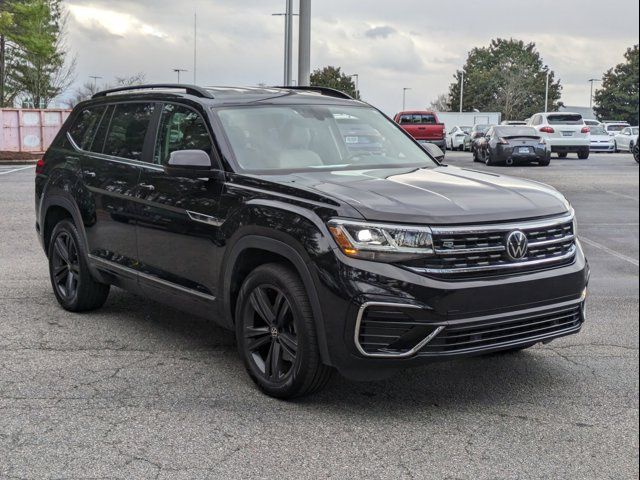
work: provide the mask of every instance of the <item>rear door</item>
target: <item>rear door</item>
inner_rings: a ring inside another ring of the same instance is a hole
[[[87,200],[92,207],[91,218],[85,223],[90,257],[98,266],[116,271],[125,280],[136,281],[137,257],[136,230],[138,193],[137,189],[141,173],[144,167],[143,152],[145,143],[151,141],[149,137],[149,128],[155,106],[154,103],[121,103],[107,107],[104,113],[98,130],[90,145],[85,145],[82,158],[82,168],[84,181],[89,193]]]
[[[210,128],[203,112],[194,107],[181,104],[167,103],[161,106],[152,161],[142,174],[140,180],[140,191],[143,196],[137,234],[142,288],[149,297],[160,301],[173,303],[187,309],[210,315],[210,306],[217,296],[217,283],[218,273],[212,269],[212,256],[218,254],[217,241],[220,223],[218,219],[219,199],[224,179],[195,179],[172,177],[165,174],[163,168],[172,152],[180,150],[205,150],[212,159],[212,165],[220,166],[214,148]]]

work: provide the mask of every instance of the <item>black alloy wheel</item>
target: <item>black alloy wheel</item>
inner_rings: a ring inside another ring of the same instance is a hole
[[[69,232],[62,230],[53,240],[53,254],[51,259],[52,265],[52,281],[58,295],[67,302],[72,302],[77,295],[80,275],[80,268],[78,250],[76,243]]]
[[[63,220],[54,227],[48,246],[49,270],[54,295],[61,306],[68,311],[79,312],[94,310],[103,306],[108,297],[110,286],[96,281],[92,276],[87,264],[85,249],[77,229],[73,222],[69,220]]]
[[[333,370],[322,363],[316,334],[314,317],[305,287],[297,273],[283,264],[273,263],[260,266],[248,275],[239,293],[235,310],[236,336],[239,353],[252,380],[267,394],[276,398],[287,399],[307,395],[322,389],[330,378]]]
[[[283,292],[276,285],[262,285],[255,288],[249,297],[250,309],[247,313],[249,317],[245,321],[243,333],[245,338],[245,344],[249,354],[264,377],[272,382],[279,382],[290,375],[296,361],[298,340],[291,305]]]
[[[640,148],[638,144],[636,144],[635,146],[634,144],[633,152],[634,160],[638,163],[640,163]]]

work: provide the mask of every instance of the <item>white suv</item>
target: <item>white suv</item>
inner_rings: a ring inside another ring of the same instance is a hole
[[[588,159],[590,151],[590,128],[585,123],[582,115],[575,113],[561,112],[535,114],[529,121],[529,125],[535,128],[545,140],[551,151],[557,153],[560,158],[566,158],[569,153],[577,153],[579,159]]]

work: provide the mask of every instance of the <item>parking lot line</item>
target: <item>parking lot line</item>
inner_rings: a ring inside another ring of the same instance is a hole
[[[585,243],[601,250],[620,259],[632,264],[636,266],[636,267],[640,266],[640,262],[633,258],[620,253],[607,247],[606,246],[592,240],[590,240],[580,235],[580,240]]]
[[[31,165],[29,166],[23,167],[7,171],[1,172],[0,171],[0,175],[4,175],[20,171],[32,168],[35,168],[35,165]]]

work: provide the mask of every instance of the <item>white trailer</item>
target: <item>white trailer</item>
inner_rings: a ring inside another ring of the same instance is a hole
[[[498,125],[501,121],[501,113],[497,112],[437,112],[437,115],[440,122],[445,124],[447,132],[451,131],[452,128],[456,126],[467,126],[471,127],[478,124],[487,125]]]

